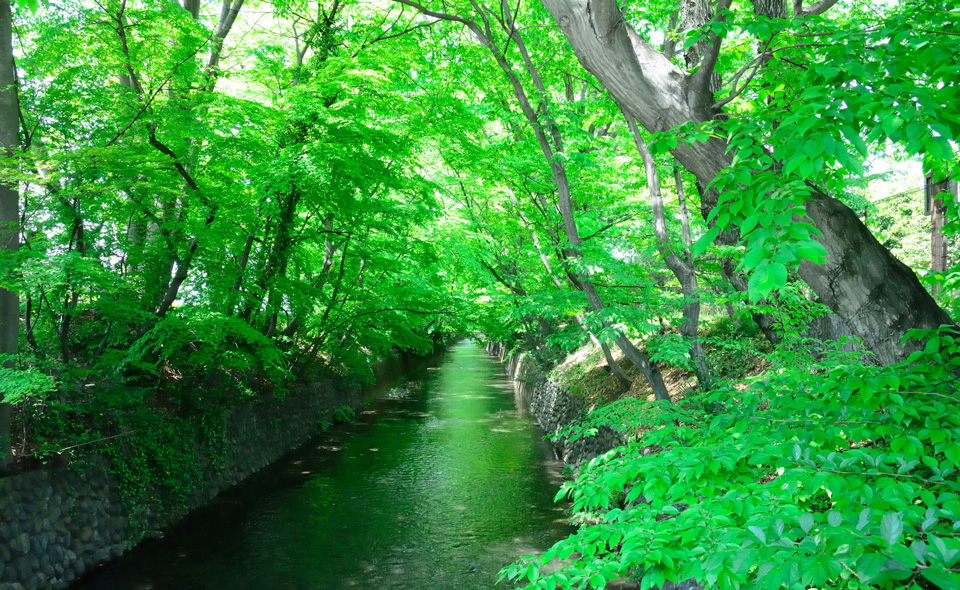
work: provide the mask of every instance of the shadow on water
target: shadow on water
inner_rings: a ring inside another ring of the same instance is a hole
[[[558,484],[557,471],[541,433],[515,403],[513,389],[500,366],[473,342],[462,342],[412,372],[411,378],[369,395],[378,397],[354,423],[333,429],[219,497],[210,506],[190,516],[163,539],[145,543],[115,563],[75,586],[73,590],[315,590],[365,588],[469,590],[493,588],[499,569],[519,556],[543,550],[572,530],[563,520],[565,510],[551,501]]]

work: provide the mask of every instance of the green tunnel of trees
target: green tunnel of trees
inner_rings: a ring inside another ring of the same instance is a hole
[[[350,1],[53,0],[43,5],[0,0],[0,352],[3,356],[0,438],[4,459],[51,450],[35,440],[86,443],[108,431],[109,418],[151,404],[169,413],[193,414],[334,374],[358,374],[395,349],[427,352],[447,335],[475,333],[532,351],[546,361],[592,341],[621,390],[639,387],[654,400],[626,414],[642,418],[635,444],[588,467],[566,489],[588,523],[549,553],[504,571],[533,588],[602,587],[610,580],[632,576],[644,587],[693,577],[723,587],[958,587],[960,423],[957,407],[959,266],[948,254],[957,233],[957,145],[960,129],[960,3],[923,1],[733,0]],[[724,378],[702,331],[721,317],[760,330],[773,352],[766,376],[749,386]],[[909,165],[925,178],[933,229],[925,228],[922,207],[882,204],[870,187],[893,167]],[[856,343],[856,353],[842,353],[803,339],[817,316],[827,317]],[[672,398],[663,373],[669,364],[695,376],[696,391]],[[931,258],[903,246],[905,234],[926,244],[933,234]],[[540,565],[559,555],[567,565],[541,575]],[[629,421],[618,407],[597,421]]]

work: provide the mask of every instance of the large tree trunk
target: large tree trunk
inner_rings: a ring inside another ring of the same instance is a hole
[[[889,363],[905,359],[917,345],[900,346],[903,336],[912,328],[935,328],[952,321],[920,284],[915,274],[879,243],[848,206],[815,190],[806,204],[806,214],[823,235],[818,239],[829,253],[824,264],[802,263],[800,275],[817,293],[821,301],[844,320],[882,362]],[[645,41],[627,24],[615,0],[542,0],[572,45],[580,61],[623,106],[650,132],[661,132],[687,122],[701,123],[717,116],[695,76],[688,76]],[[731,161],[734,153],[723,140],[712,136],[707,142],[681,143],[672,151],[678,161],[702,183],[710,183]],[[716,204],[708,200],[703,206],[710,207]]]
[[[19,110],[12,45],[12,17],[10,0],[0,0],[0,158],[9,157],[12,149],[19,143]],[[0,183],[0,249],[17,250],[19,246],[19,196],[16,183]],[[18,350],[19,304],[18,293],[5,289],[0,289],[0,354],[15,354]],[[11,407],[2,401],[4,392],[0,391],[0,470],[10,463]]]

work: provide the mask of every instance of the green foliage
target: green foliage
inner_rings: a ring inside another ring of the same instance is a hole
[[[733,318],[725,316],[714,321],[705,332],[703,339],[712,366],[719,378],[735,380],[744,377],[749,370],[762,364],[763,354],[768,345],[755,321],[747,315],[739,315]]]
[[[121,378],[133,368],[158,376],[164,367],[189,378],[212,374],[229,376],[240,383],[245,384],[238,376],[261,368],[271,382],[281,386],[287,379],[284,355],[273,342],[237,318],[199,310],[193,310],[186,314],[171,315],[157,323],[128,350],[113,368]]]
[[[692,370],[693,364],[689,354],[689,343],[682,337],[678,334],[669,333],[661,336],[655,336],[648,341],[647,348],[650,353],[650,357],[652,362],[669,364],[687,370]]]
[[[352,421],[356,415],[355,409],[348,405],[343,405],[336,408],[333,413],[333,418],[335,423],[344,423]]]
[[[191,496],[201,491],[203,485],[202,469],[207,468],[219,469],[222,465],[226,440],[218,413],[210,413],[200,418],[185,419],[173,416],[163,416],[147,411],[140,411],[133,415],[120,418],[115,426],[120,432],[103,451],[111,460],[110,470],[117,478],[121,497],[132,526],[142,532],[153,523],[160,513],[184,509]]]
[[[822,262],[827,251],[814,239],[820,232],[804,221],[803,204],[815,185],[839,196],[863,174],[863,162],[872,149],[883,150],[894,144],[907,156],[924,157],[924,171],[939,178],[957,167],[950,142],[960,137],[960,121],[943,106],[957,95],[958,66],[947,57],[960,51],[957,36],[946,32],[957,26],[955,10],[928,10],[916,4],[905,3],[843,19],[744,20],[741,32],[761,43],[772,43],[780,61],[773,61],[759,71],[751,92],[733,103],[736,114],[722,126],[735,153],[731,165],[715,181],[715,188],[725,192],[712,216],[721,228],[733,223],[740,231],[745,252],[740,268],[752,273],[748,290],[753,300],[759,300],[787,284],[788,270],[803,260]],[[817,52],[805,51],[812,38],[816,38]],[[716,237],[716,230],[700,240],[704,244]]]
[[[33,365],[19,366],[20,355],[0,355],[0,391],[2,395],[0,403],[16,404],[27,399],[42,397],[49,392],[55,389],[56,383],[54,379],[47,374],[40,371]]]
[[[368,364],[399,349],[427,352],[448,333],[480,332],[552,364],[593,336],[608,342],[620,334],[647,341],[653,360],[688,367],[687,343],[672,333],[654,337],[663,320],[675,324],[684,299],[653,235],[646,180],[618,107],[578,64],[544,7],[535,2],[514,7],[520,27],[492,27],[493,42],[481,47],[459,22],[426,24],[406,8],[281,2],[269,27],[240,15],[216,67],[208,71],[214,21],[154,0],[90,5],[69,0],[55,11],[18,11],[18,66],[24,148],[3,175],[18,181],[23,204],[22,251],[0,256],[2,283],[21,294],[27,369],[0,371],[5,401],[17,403],[41,454],[107,445],[129,503],[158,494],[166,507],[184,502],[201,468],[194,440],[215,450],[223,438],[212,419],[246,394],[281,393],[286,382],[341,374],[372,378]],[[725,39],[719,65],[737,91],[721,120],[654,134],[650,144],[663,169],[670,149],[723,137],[731,147],[731,165],[707,188],[721,191],[720,205],[707,220],[689,219],[701,298],[728,259],[749,275],[744,311],[772,313],[786,339],[769,357],[772,369],[749,389],[729,386],[691,396],[676,407],[628,400],[602,409],[563,435],[584,437],[603,425],[629,430],[638,441],[593,463],[568,488],[584,528],[540,560],[509,569],[507,575],[543,587],[601,587],[616,576],[641,577],[644,587],[689,576],[722,587],[956,586],[957,460],[955,335],[930,333],[914,364],[867,369],[804,338],[804,326],[823,309],[809,299],[794,270],[801,261],[822,262],[826,253],[803,211],[813,187],[848,199],[860,182],[864,160],[882,154],[923,158],[925,172],[959,176],[953,146],[960,137],[960,120],[948,106],[958,104],[957,0],[932,9],[921,1],[839,6],[823,17],[757,18],[747,3],[733,5],[725,21],[674,33],[671,3],[625,3],[625,14],[651,42],[661,32],[687,48],[715,34]],[[749,320],[718,321],[704,343],[720,376],[737,379],[759,362],[760,332]],[[669,247],[683,259],[678,197],[663,179]],[[927,278],[949,310],[957,312],[959,274]],[[566,231],[559,195],[568,188],[579,240]],[[903,231],[880,216],[874,226],[893,247]],[[477,3],[450,1],[441,9],[476,19]],[[713,241],[726,226],[737,231],[741,242],[717,247]],[[550,575],[538,568],[554,555],[573,560]],[[582,281],[594,284],[603,305],[589,305]],[[355,417],[345,405],[331,416],[338,423]],[[587,381],[581,366],[568,377]]]
[[[9,172],[20,181],[24,204],[23,249],[2,255],[4,284],[19,292],[25,329],[22,345],[61,389],[48,398],[67,407],[121,412],[138,405],[170,405],[189,414],[264,391],[280,396],[287,381],[369,371],[368,364],[398,349],[427,352],[448,327],[458,329],[469,302],[444,270],[441,252],[432,241],[438,231],[437,187],[419,166],[426,125],[435,127],[439,112],[464,111],[459,101],[433,101],[409,71],[424,53],[417,42],[400,39],[391,47],[368,43],[370,30],[383,35],[377,11],[358,10],[347,28],[341,8],[299,7],[311,24],[296,45],[274,27],[261,30],[242,11],[227,39],[218,75],[207,71],[215,23],[204,13],[196,20],[181,8],[145,0],[89,6],[68,2],[57,10],[18,14],[18,67],[25,145]],[[32,404],[18,416],[26,430],[45,431],[59,448],[78,442],[62,428],[51,404]],[[4,374],[8,397],[37,399],[49,385],[38,371]],[[250,56],[254,69],[227,64],[228,54]],[[87,387],[112,399],[82,400],[76,389]]]
[[[955,587],[958,581],[960,505],[957,475],[960,464],[960,420],[954,410],[958,402],[954,375],[960,367],[960,342],[951,328],[935,333],[913,334],[927,344],[906,363],[884,367],[866,367],[840,359],[812,366],[778,367],[746,391],[724,388],[686,400],[681,405],[659,405],[657,411],[627,407],[604,411],[592,424],[620,424],[626,417],[644,430],[640,439],[594,460],[558,495],[571,497],[575,512],[599,513],[598,519],[544,554],[507,568],[503,575],[533,588],[598,588],[619,577],[640,574],[643,588],[693,577],[708,585],[722,588],[837,587]],[[553,573],[539,570],[554,559],[567,560]],[[625,494],[621,502],[610,501],[619,491]]]
[[[669,404],[662,402],[652,402],[628,397],[609,403],[590,412],[586,418],[561,427],[548,438],[555,440],[564,440],[575,441],[581,438],[597,435],[598,429],[605,426],[613,428],[633,439],[640,439],[645,431],[666,425],[672,417]]]

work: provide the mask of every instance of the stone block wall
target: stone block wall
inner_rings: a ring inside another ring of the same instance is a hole
[[[586,416],[587,411],[584,402],[573,395],[557,383],[550,380],[528,355],[520,353],[510,354],[504,346],[500,343],[488,345],[487,351],[502,362],[515,387],[529,406],[530,413],[547,434],[552,434]],[[558,458],[569,464],[576,465],[591,459],[627,442],[620,433],[608,427],[601,427],[596,435],[572,441],[564,439],[553,442],[554,450]]]
[[[0,477],[0,590],[55,590],[64,588],[90,570],[122,554],[141,540],[143,532],[132,528],[118,491],[118,480],[110,471],[110,461],[101,455],[89,455],[67,465]],[[225,445],[223,456],[216,466],[201,457],[202,472],[185,504],[174,509],[160,507],[153,498],[141,498],[146,531],[159,531],[179,521],[191,511],[208,503],[213,497],[296,448],[320,432],[322,421],[332,422],[333,409],[346,404],[358,409],[362,401],[359,386],[327,382],[300,387],[280,399],[272,398],[255,400],[239,407],[224,418]]]
[[[120,555],[131,532],[120,502],[116,481],[108,472],[106,458],[92,457],[76,468],[34,471],[0,479],[0,589],[7,590],[61,588],[86,572],[88,568]]]

